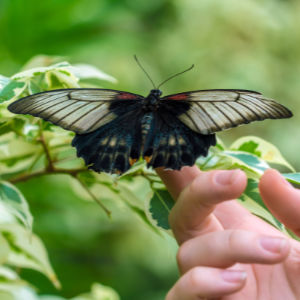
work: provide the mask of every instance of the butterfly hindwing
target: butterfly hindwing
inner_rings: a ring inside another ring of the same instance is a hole
[[[206,156],[208,152],[209,147],[216,144],[215,134],[207,135],[203,135],[192,131],[184,124],[177,119],[175,115],[163,110],[163,113],[159,113],[155,114],[153,123],[154,129],[152,130],[153,134],[144,151],[143,155],[148,162],[148,167],[151,166],[154,168],[160,167],[164,167],[168,169],[178,170],[185,166],[192,166],[200,155]]]
[[[95,89],[83,88],[81,89],[66,89],[43,92],[25,97],[9,105],[8,109],[13,113],[28,114],[42,118],[65,129],[81,134],[92,132],[115,119],[118,115],[111,108],[111,104],[115,101],[138,101],[144,97],[135,94],[113,90],[103,89]]]
[[[194,131],[203,134],[209,134],[255,121],[267,119],[278,119],[291,117],[292,113],[285,107],[271,99],[266,98],[261,94],[253,91],[243,90],[202,90],[176,94],[164,97],[161,101],[175,101],[188,103],[190,108],[178,115],[179,120],[181,121]]]

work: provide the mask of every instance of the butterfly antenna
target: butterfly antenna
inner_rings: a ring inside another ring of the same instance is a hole
[[[168,81],[179,75],[180,75],[194,68],[194,63],[192,66],[185,70],[175,74],[171,76],[165,80],[160,84],[159,85],[157,88],[158,90],[159,88],[160,87]]]
[[[134,58],[139,66],[143,71],[151,82],[154,88],[155,90],[156,88],[156,87],[153,81],[150,76],[143,67],[138,59],[136,55],[134,55]]]

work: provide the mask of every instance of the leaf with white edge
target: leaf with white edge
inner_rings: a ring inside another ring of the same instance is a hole
[[[284,230],[284,225],[280,222],[270,213],[268,209],[265,205],[260,195],[258,185],[258,180],[253,180],[255,179],[248,178],[248,183],[246,188],[242,195],[241,194],[240,200],[244,201],[248,204],[245,205],[249,208],[249,204],[251,206],[250,211],[254,214],[261,217],[266,220],[270,223],[275,226],[282,231]],[[254,201],[258,204],[260,208],[252,203],[248,201],[251,199]]]
[[[115,78],[107,74],[95,67],[91,65],[85,64],[76,64],[74,65],[66,68],[73,74],[80,79],[96,79],[108,81],[114,83],[118,82]]]
[[[265,162],[266,161],[260,159],[256,156],[252,154],[246,152],[238,151],[224,151],[223,154],[227,155],[235,159],[241,163],[242,164],[254,171],[256,173],[261,174],[267,169],[271,167]]]
[[[4,266],[0,266],[0,278],[1,278],[0,282],[5,280],[10,281],[15,281],[19,279],[19,275],[16,272],[9,268]]]
[[[293,167],[285,160],[278,149],[272,144],[258,137],[254,136],[247,136],[239,139],[234,142],[230,147],[231,151],[232,150],[246,151],[258,156],[262,159],[270,163],[273,163],[282,165],[293,171],[295,171]]]
[[[98,283],[95,283],[92,285],[91,292],[86,294],[82,294],[78,296],[71,299],[72,300],[120,300],[120,296],[118,294],[115,290],[108,286],[103,285]]]
[[[2,75],[0,75],[0,93],[2,89],[11,81],[10,78],[6,77]]]
[[[71,65],[67,62],[61,62],[47,67],[41,67],[31,68],[31,69],[20,72],[12,76],[12,79],[26,79],[39,75],[43,74],[49,71],[57,70],[61,69],[65,69]]]
[[[10,247],[8,243],[4,237],[3,237],[1,233],[0,234],[0,264],[4,264],[7,260],[10,251]],[[0,278],[1,276],[1,269],[0,271]]]
[[[154,192],[153,196],[150,200],[148,205],[149,207],[146,212],[149,219],[152,224],[169,231],[170,227],[168,220],[169,214],[171,210],[174,205],[175,204],[173,199],[169,192],[166,190],[154,190]]]
[[[300,173],[282,173],[284,174],[280,174],[285,177],[285,180],[286,178],[289,182],[300,185]]]
[[[120,178],[125,177],[129,175],[131,176],[137,173],[142,173],[145,169],[146,171],[146,162],[144,160],[140,160],[135,163],[134,164],[129,170],[120,176]]]
[[[27,86],[28,85],[24,82],[19,81],[15,80],[12,80],[0,90],[0,103],[15,99],[20,95],[21,95]]]
[[[276,220],[275,219],[269,211],[265,209],[261,206],[252,198],[245,194],[243,194],[242,199],[240,203],[252,213],[263,219],[278,229],[282,231],[284,230],[284,229],[283,225]]]
[[[152,191],[148,180],[145,178],[141,176],[135,176],[128,179],[130,180],[125,180],[125,178],[120,179],[118,182],[117,186],[119,190],[119,193],[120,197],[130,204],[140,208],[140,209],[144,209],[145,205],[145,201],[148,201],[152,194]]]
[[[52,89],[59,88],[78,88],[80,87],[78,83],[78,78],[68,71],[64,70],[65,69],[61,69],[59,70],[55,70],[49,71],[45,73],[46,77],[45,78],[46,81],[48,86]]]
[[[44,296],[40,296],[39,299],[40,300],[66,300],[66,298],[61,297],[57,296],[47,295],[42,295]]]
[[[47,276],[54,285],[58,288],[60,288],[60,284],[50,264],[46,250],[42,242],[35,234],[31,233],[26,230],[21,226],[17,224],[0,224],[0,231],[8,243],[10,247],[10,252],[6,263],[13,266],[17,267],[26,268],[30,268],[38,271],[42,273]]]
[[[27,202],[22,194],[16,187],[9,183],[4,181],[0,181],[0,202],[5,206],[6,210],[14,216],[24,225],[25,225],[27,229],[32,230],[33,217],[32,216],[30,212],[29,207]]]
[[[39,297],[32,288],[28,286],[25,282],[19,281],[18,282],[4,283],[0,283],[0,299],[3,300],[37,300],[41,299]]]

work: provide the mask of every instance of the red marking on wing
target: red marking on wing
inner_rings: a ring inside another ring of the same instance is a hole
[[[166,97],[167,100],[186,100],[188,96],[187,94],[177,94],[175,95],[174,95]]]
[[[133,100],[139,99],[139,97],[133,94],[124,92],[120,92],[117,96],[117,98],[116,96],[117,100],[124,100],[128,99]]]

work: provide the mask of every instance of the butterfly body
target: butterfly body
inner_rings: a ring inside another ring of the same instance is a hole
[[[292,117],[292,113],[282,105],[256,92],[245,90],[202,90],[182,93],[161,97],[162,93],[159,89],[152,89],[147,97],[127,92],[105,89],[81,88],[83,89],[64,89],[43,92],[25,97],[9,105],[8,109],[14,113],[29,114],[45,119],[68,130],[74,131],[76,135],[71,144],[77,149],[77,155],[83,158],[86,164],[96,172],[124,173],[141,157],[145,159],[148,167],[163,167],[170,169],[178,170],[185,166],[192,166],[198,157],[207,155],[209,147],[216,144],[215,132],[223,130],[254,121],[270,118],[276,119]]]

